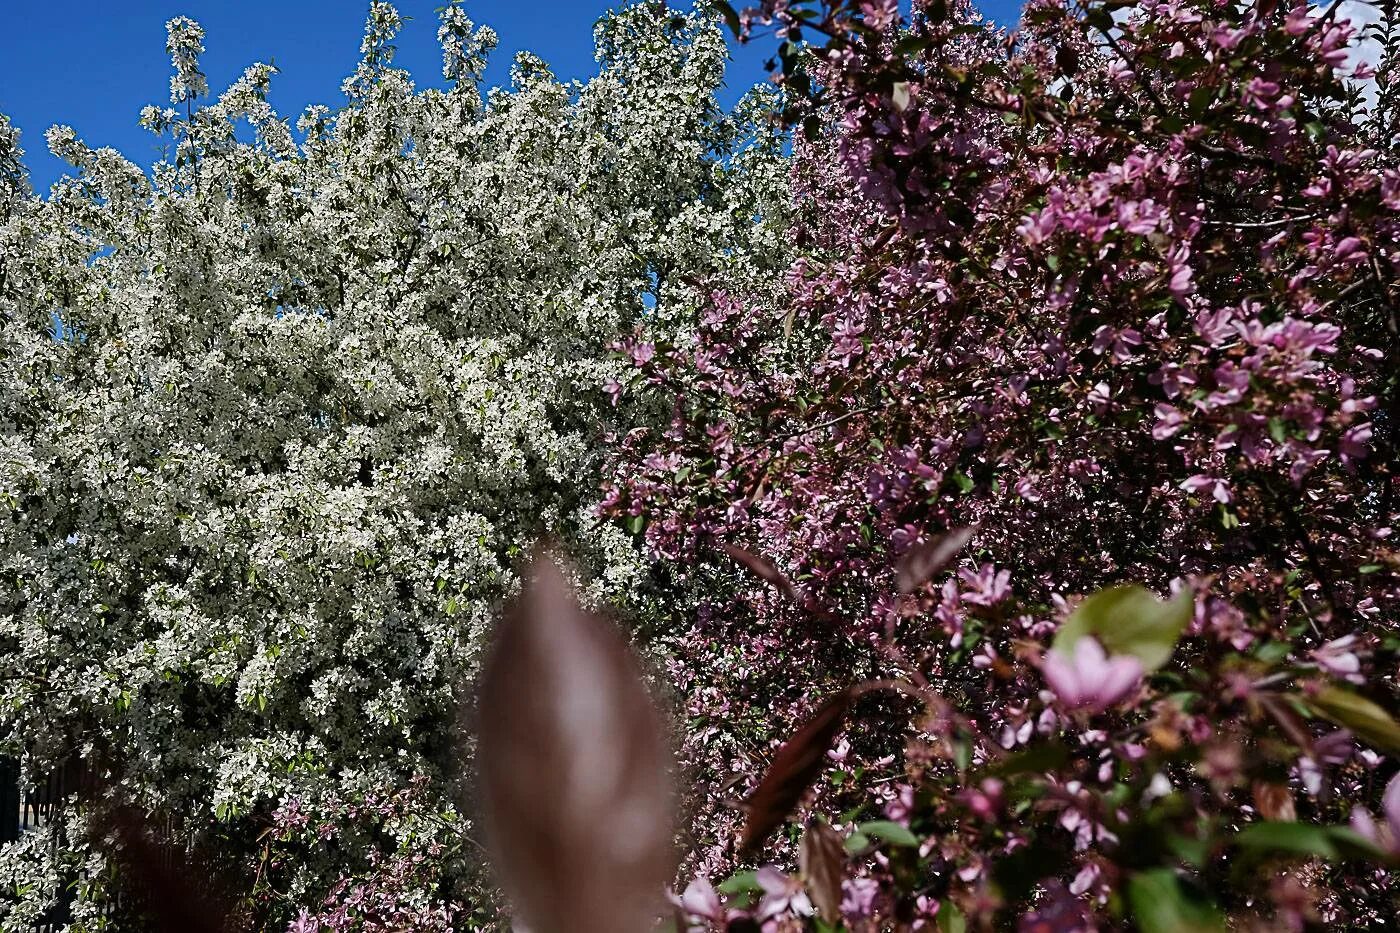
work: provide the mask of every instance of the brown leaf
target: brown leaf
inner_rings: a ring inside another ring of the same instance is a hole
[[[528,584],[504,620],[483,672],[479,698],[481,786],[496,870],[522,919],[535,933],[642,933],[650,930],[664,887],[672,881],[678,857],[672,844],[673,790],[668,772],[671,762],[662,725],[627,643],[610,623],[579,608],[560,569],[547,558],[537,557],[530,568]]]
[[[142,914],[143,928],[158,933],[228,933],[236,928],[233,918],[233,901],[208,860],[167,838],[136,807],[103,805],[94,818],[93,828],[108,840],[105,846],[119,868],[119,882],[136,910]]]
[[[840,921],[841,887],[845,857],[845,851],[841,836],[825,821],[814,819],[808,823],[799,846],[799,863],[809,896],[821,917],[832,924]]]
[[[1255,780],[1252,786],[1252,793],[1255,806],[1259,813],[1267,820],[1292,822],[1297,820],[1295,804],[1292,792],[1286,783]]]
[[[949,563],[968,542],[976,531],[976,526],[952,530],[941,536],[916,544],[900,558],[896,566],[896,579],[898,591],[905,595],[913,593],[926,583],[940,570]]]
[[[1313,753],[1313,742],[1304,723],[1287,702],[1277,695],[1262,693],[1257,695],[1257,701],[1261,707],[1275,722],[1290,741],[1310,757]]]
[[[760,579],[772,584],[787,597],[794,600],[799,600],[799,595],[795,587],[775,565],[766,559],[729,543],[721,542],[720,547],[725,553]]]
[[[752,854],[788,816],[820,773],[825,755],[841,728],[853,698],[850,690],[842,690],[829,699],[778,751],[760,783],[746,801],[748,815],[740,847],[741,854]]]
[[[842,624],[842,618],[815,599],[800,590],[771,562],[764,558],[731,544],[721,542],[720,547],[727,554],[760,579],[772,584],[786,597],[796,603],[804,610],[823,622],[834,626]]]

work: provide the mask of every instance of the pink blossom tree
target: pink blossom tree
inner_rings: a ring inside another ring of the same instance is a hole
[[[643,328],[620,348],[635,364],[625,391],[673,405],[670,427],[620,437],[605,509],[698,581],[749,573],[737,603],[714,598],[673,648],[672,672],[694,725],[687,751],[711,803],[696,838],[699,875],[729,871],[737,819],[721,803],[758,776],[774,733],[850,682],[870,677],[889,689],[855,703],[851,734],[828,753],[826,777],[804,801],[839,829],[845,847],[799,873],[813,897],[776,902],[774,878],[732,877],[717,908],[700,881],[679,902],[695,926],[736,921],[796,930],[809,910],[852,929],[925,928],[957,918],[1038,929],[1213,928],[1225,921],[1296,928],[1319,922],[1374,923],[1396,891],[1384,849],[1345,827],[1355,813],[1377,811],[1400,744],[1395,721],[1400,565],[1392,534],[1400,503],[1400,341],[1396,305],[1400,188],[1389,52],[1375,68],[1355,58],[1357,31],[1332,8],[1212,2],[1031,2],[1013,34],[984,21],[966,3],[918,0],[905,20],[893,0],[771,0],[731,17],[743,35],[776,31],[795,138],[796,247],[783,303],[715,288],[691,338],[668,342]]]

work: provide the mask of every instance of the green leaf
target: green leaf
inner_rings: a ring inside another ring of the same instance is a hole
[[[1214,906],[1186,887],[1173,870],[1164,868],[1136,873],[1128,882],[1128,899],[1133,917],[1142,933],[1212,933],[1225,930],[1224,922]]]
[[[951,900],[946,900],[941,903],[937,916],[937,927],[940,933],[966,933],[967,923],[965,916]]]
[[[1329,831],[1330,827],[1294,822],[1261,822],[1250,825],[1237,835],[1236,840],[1243,849],[1270,852],[1280,852],[1334,859],[1339,856],[1339,851]]]
[[[1188,110],[1197,120],[1208,109],[1213,100],[1216,93],[1216,87],[1209,83],[1204,83],[1191,94],[1188,103]]]
[[[729,896],[745,893],[759,892],[763,890],[757,879],[757,871],[748,870],[738,872],[717,886],[716,890],[720,893]]]
[[[1051,741],[1008,756],[987,768],[987,773],[992,776],[1003,777],[1025,773],[1040,773],[1056,770],[1069,759],[1069,750],[1063,743]]]
[[[1212,847],[1209,839],[1189,836],[1178,833],[1169,833],[1166,838],[1167,848],[1185,863],[1192,866],[1199,867],[1204,866],[1209,859]]]
[[[1134,655],[1148,672],[1157,670],[1166,664],[1192,615],[1194,598],[1186,591],[1164,603],[1143,587],[1129,585],[1099,591],[1086,598],[1058,631],[1052,647],[1063,653],[1070,653],[1078,640],[1086,636],[1095,635],[1110,653]]]
[[[733,6],[724,0],[718,0],[716,7],[728,27],[734,36],[738,37],[741,31],[741,27],[739,15]]]
[[[1367,859],[1384,858],[1385,854],[1373,843],[1346,826],[1338,825],[1322,825],[1287,822],[1262,822],[1251,825],[1237,835],[1236,840],[1243,849],[1267,852],[1283,852],[1306,856],[1315,856],[1334,861],[1356,858]]]
[[[1112,29],[1115,25],[1108,11],[1100,6],[1089,9],[1083,17],[1083,22],[1087,26],[1106,32]]]
[[[862,852],[868,848],[871,844],[870,837],[860,832],[856,832],[849,836],[844,841],[844,846],[847,851],[852,854],[857,854]]]
[[[1320,716],[1348,729],[1378,749],[1394,753],[1400,753],[1400,725],[1379,705],[1350,691],[1337,687],[1327,687],[1314,696],[1305,698],[1305,703]]]
[[[1347,826],[1330,826],[1329,834],[1336,845],[1342,858],[1354,858],[1382,860],[1391,858],[1391,856],[1370,840],[1364,837]]]
[[[901,824],[891,821],[873,821],[860,824],[857,828],[857,833],[875,837],[883,840],[891,845],[913,847],[918,847],[920,843],[917,837],[906,827]]]

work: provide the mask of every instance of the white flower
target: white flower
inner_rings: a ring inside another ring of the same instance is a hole
[[[234,822],[295,790],[312,800],[394,786],[416,771],[437,773],[435,741],[455,723],[458,687],[473,675],[494,611],[516,586],[516,555],[544,534],[562,539],[593,572],[584,589],[591,601],[623,604],[642,589],[643,559],[630,536],[593,518],[603,432],[664,421],[664,414],[611,405],[602,387],[625,372],[608,347],[640,322],[680,335],[695,308],[685,277],[742,283],[785,267],[786,168],[777,135],[751,139],[754,114],[717,115],[727,46],[707,16],[678,14],[682,29],[636,5],[599,24],[600,75],[568,86],[542,72],[483,103],[475,85],[494,37],[449,7],[443,50],[460,71],[454,87],[417,91],[389,51],[401,19],[386,3],[374,3],[348,105],[308,110],[301,145],[268,101],[276,72],[256,64],[211,104],[200,64],[204,30],[183,17],[168,23],[174,107],[146,110],[143,123],[176,145],[150,173],[60,127],[50,137],[77,174],[44,200],[29,192],[9,121],[0,121],[0,399],[8,428],[0,439],[0,636],[16,649],[1,655],[5,736],[121,735],[129,790],[149,804]],[[453,811],[445,787],[426,806]],[[641,291],[656,288],[656,307],[645,309]]]
[[[199,57],[205,50],[203,43],[204,31],[198,23],[186,17],[177,17],[165,23],[168,37],[166,48],[171,57],[175,72],[171,79],[171,103],[180,103],[208,95],[208,87],[206,77],[199,68]]]

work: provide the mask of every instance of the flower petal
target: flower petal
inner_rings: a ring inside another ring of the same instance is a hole
[[[1078,675],[1076,670],[1064,656],[1056,650],[1052,649],[1046,653],[1042,667],[1042,674],[1051,691],[1067,706],[1074,707],[1080,703],[1081,695]]]
[[[1089,685],[1099,705],[1104,708],[1117,704],[1131,694],[1136,688],[1143,674],[1143,667],[1138,658],[1128,655],[1114,656],[1107,664],[1105,675],[1099,683]]]
[[[1396,774],[1388,784],[1382,799],[1382,811],[1395,839],[1400,841],[1400,774]]]

